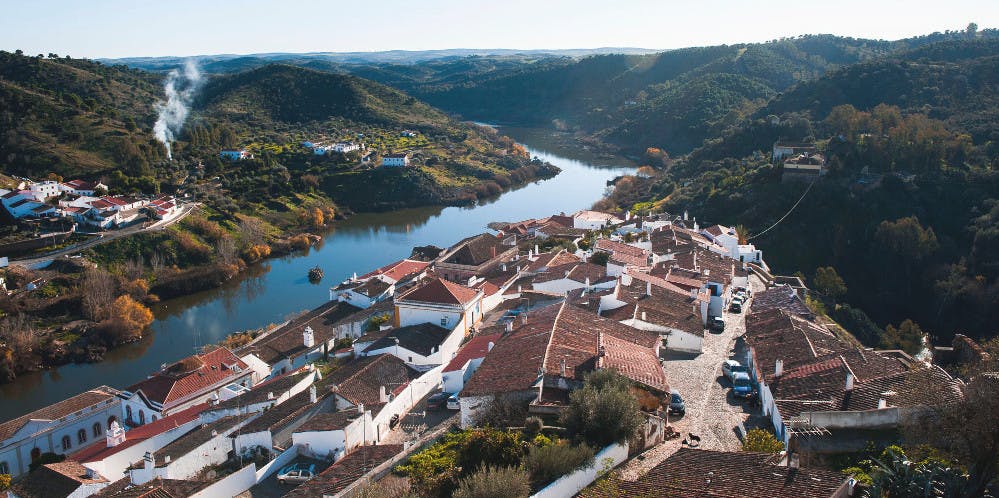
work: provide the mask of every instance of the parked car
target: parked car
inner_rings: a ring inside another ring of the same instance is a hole
[[[741,365],[741,363],[735,360],[726,360],[722,366],[722,371],[724,376],[730,381],[734,383],[735,374],[740,373],[748,374],[748,370],[746,366]]]
[[[277,479],[280,483],[300,483],[308,480],[315,476],[315,464],[310,464],[300,463],[283,468],[278,474]]]
[[[395,414],[390,418],[389,427],[390,429],[394,429],[398,424],[400,420],[400,418],[399,414]]]
[[[452,410],[460,410],[460,404],[458,394],[454,393],[448,397],[446,404],[447,409]]]
[[[744,304],[746,300],[746,298],[741,296],[736,295],[736,296],[732,298],[731,302],[734,303]]]
[[[720,317],[710,317],[708,325],[711,330],[719,331],[723,331],[725,327],[725,321]]]
[[[427,410],[439,410],[445,408],[448,399],[453,393],[441,392],[442,393],[437,393],[429,397],[427,401]]]
[[[670,394],[669,413],[674,414],[685,415],[685,404],[678,390],[674,389],[670,389]]]
[[[746,291],[742,290],[738,291],[736,291],[733,295],[735,296],[734,297],[742,299],[744,301],[749,299],[749,295]]]
[[[729,311],[735,313],[741,313],[742,311],[742,306],[741,302],[734,302],[736,301],[732,302],[729,308]]]
[[[733,387],[732,392],[737,397],[747,398],[753,393],[753,387],[747,372],[736,372],[733,376]]]

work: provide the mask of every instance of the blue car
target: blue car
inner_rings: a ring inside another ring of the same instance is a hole
[[[732,377],[733,387],[732,389],[735,396],[745,398],[751,395],[753,391],[753,387],[750,379],[747,373],[743,372],[735,372]]]

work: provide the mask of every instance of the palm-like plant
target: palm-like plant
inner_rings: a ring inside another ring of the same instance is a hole
[[[873,459],[876,465],[872,478],[873,482],[866,495],[869,498],[893,498],[897,497],[928,498],[959,498],[966,496],[963,491],[967,483],[967,475],[962,471],[938,461],[911,462],[904,453],[893,448],[887,448],[881,459]]]

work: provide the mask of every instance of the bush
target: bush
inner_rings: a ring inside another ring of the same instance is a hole
[[[524,453],[524,449],[519,432],[508,431],[488,427],[473,431],[460,448],[457,463],[462,470],[462,474],[466,475],[481,468],[490,467],[506,467],[519,465]]]
[[[539,447],[532,447],[524,459],[524,468],[529,473],[533,489],[539,489],[559,478],[592,463],[594,456],[594,452],[590,447],[583,445],[575,446],[565,443]]]
[[[533,417],[528,417],[525,421],[524,429],[524,433],[525,439],[530,439],[539,434],[544,427],[543,421],[539,417],[535,417],[531,416]]]
[[[603,369],[591,373],[586,376],[583,387],[571,392],[569,405],[562,415],[561,420],[563,426],[573,435],[581,438],[592,446],[602,448],[612,443],[624,441],[635,435],[643,422],[637,401],[630,391],[631,382],[612,369]]]
[[[519,469],[508,467],[497,468],[493,467],[487,467],[460,481],[458,488],[453,495],[453,498],[525,498],[529,496],[530,490],[527,473]]]
[[[767,431],[759,428],[749,429],[743,442],[743,450],[749,452],[778,453],[784,450],[784,445],[774,435]]]
[[[56,454],[51,452],[45,452],[35,459],[29,464],[29,472],[32,472],[43,465],[51,463],[56,463],[64,461],[66,459],[65,455]]]
[[[12,477],[10,474],[0,474],[0,491],[4,491],[9,489],[11,483]]]
[[[253,263],[270,256],[271,250],[270,246],[263,244],[257,244],[248,248],[243,255],[243,259],[248,263]]]
[[[227,232],[217,223],[200,216],[190,216],[183,220],[183,224],[202,237],[208,240],[216,242],[220,240],[227,235]]]

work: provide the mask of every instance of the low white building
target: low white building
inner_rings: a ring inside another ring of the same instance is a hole
[[[354,448],[375,439],[375,424],[372,420],[371,411],[364,408],[363,403],[355,409],[350,409],[329,413],[318,413],[293,432],[292,438],[293,444],[299,447],[303,454],[321,458],[337,460]]]
[[[406,167],[410,165],[410,159],[408,154],[403,153],[401,154],[389,154],[384,156],[382,160],[382,167]]]
[[[621,223],[625,221],[612,214],[589,210],[582,210],[573,214],[573,228],[592,230],[597,230],[610,225]]]
[[[224,149],[220,151],[220,158],[228,160],[237,161],[247,159],[251,159],[254,157],[245,149]]]
[[[418,286],[395,299],[395,327],[430,323],[439,324],[440,327],[452,330],[461,330],[462,336],[467,336],[471,328],[481,321],[483,312],[482,305],[484,294],[482,290],[474,289],[438,278]]]
[[[475,337],[461,347],[455,355],[442,371],[443,391],[449,393],[459,393],[463,388],[465,383],[474,373],[484,358],[503,334],[490,334]]]
[[[463,331],[457,328],[450,330],[431,323],[422,323],[395,328],[384,331],[384,335],[363,349],[355,351],[358,356],[373,356],[383,354],[391,354],[402,360],[415,369],[423,371],[449,360],[460,344],[464,336]]]
[[[205,424],[179,438],[156,452],[150,452],[144,455],[141,467],[130,469],[130,477],[132,484],[142,484],[158,477],[165,479],[192,479],[208,466],[221,464],[227,460],[229,453],[233,451],[233,440],[229,436],[250,421],[250,416],[224,417],[210,424]]]

